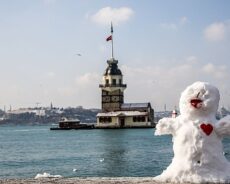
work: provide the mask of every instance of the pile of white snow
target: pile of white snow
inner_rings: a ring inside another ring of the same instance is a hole
[[[41,174],[37,174],[35,177],[35,179],[46,178],[62,178],[62,176],[60,175],[52,175],[48,173],[44,172],[46,173]]]
[[[223,154],[223,149],[222,140],[224,136],[230,136],[230,116],[227,117],[218,121],[215,116],[217,111],[220,97],[218,89],[208,83],[202,82],[197,82],[187,87],[184,92],[182,92],[179,105],[181,115],[175,118],[164,118],[159,121],[156,127],[155,135],[171,134],[172,136],[174,156],[171,163],[166,170],[165,169],[161,175],[155,177],[156,180],[163,182],[169,182],[182,183],[186,182],[199,183],[207,182],[224,183],[230,183],[230,164]]]

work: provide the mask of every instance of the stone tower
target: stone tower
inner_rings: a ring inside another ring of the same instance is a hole
[[[126,87],[126,84],[123,84],[123,78],[121,70],[118,67],[118,60],[116,60],[113,58],[109,59],[111,60],[107,60],[108,65],[104,73],[102,80],[102,84],[99,85],[100,89],[101,87],[102,95],[101,101],[102,105],[102,111],[105,112],[116,111],[121,109],[121,106],[124,102],[124,91]]]

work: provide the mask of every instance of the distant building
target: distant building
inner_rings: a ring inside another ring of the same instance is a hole
[[[124,103],[124,90],[126,89],[127,85],[123,83],[123,76],[121,71],[118,67],[118,60],[114,59],[112,50],[112,58],[106,61],[108,65],[104,73],[102,80],[102,84],[98,85],[101,89],[101,102],[102,112],[97,114],[97,127],[108,128],[114,128],[121,127],[119,128],[132,127],[154,127],[154,111],[152,108],[150,103]]]
[[[16,114],[14,115],[21,114],[25,114],[29,113],[34,114],[38,116],[45,116],[46,114],[45,109],[40,109],[42,108],[37,109],[25,108],[19,108],[21,109],[14,110],[10,110],[6,113],[9,114],[13,114],[11,115]]]

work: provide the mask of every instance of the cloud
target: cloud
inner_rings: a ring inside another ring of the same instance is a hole
[[[178,26],[174,23],[161,23],[160,26],[165,29],[171,30],[175,30],[174,31],[178,29]]]
[[[180,18],[180,23],[182,24],[186,24],[188,22],[188,18],[185,16],[184,16]]]
[[[185,62],[192,64],[196,64],[198,61],[197,57],[195,56],[188,56],[185,60],[187,61]]]
[[[55,73],[51,71],[52,72],[49,72],[45,75],[49,78],[53,78],[57,75]]]
[[[215,78],[224,80],[228,76],[227,67],[223,65],[219,66],[219,65],[216,66],[211,63],[206,64],[208,65],[204,65],[202,68],[202,72],[203,70],[205,74],[206,72],[206,74],[214,76]]]
[[[189,85],[196,81],[204,81],[209,82],[214,85],[218,87],[222,93],[225,90],[230,88],[230,85],[228,80],[230,77],[227,66],[223,65],[224,66],[215,65],[211,63],[203,65],[201,65],[197,62],[197,58],[194,56],[187,58],[183,64],[171,67],[156,66],[152,67],[148,67],[136,68],[125,66],[125,65],[121,67],[124,77],[124,83],[128,83],[128,87],[125,92],[125,102],[143,102],[150,101],[153,107],[158,111],[164,109],[164,103],[171,109],[176,105],[178,105],[180,95],[183,90]],[[230,99],[225,94],[222,94],[222,99],[228,104],[230,103]]]
[[[226,40],[227,38],[230,34],[230,20],[225,20],[227,21],[217,22],[213,23],[206,27],[203,32],[204,36],[207,41],[214,42],[218,42]]]
[[[105,53],[107,48],[105,45],[100,45],[99,47],[99,51],[103,53]]]
[[[82,105],[83,107],[90,108],[100,108],[100,91],[99,87],[98,87],[102,77],[99,74],[95,73],[86,73],[84,74],[76,77],[74,81],[68,85],[57,87],[57,93],[59,93],[52,96],[55,96],[54,101],[57,103],[63,104],[66,106],[77,106]]]
[[[77,85],[82,88],[87,88],[96,84],[97,86],[101,78],[97,73],[85,73],[84,75],[80,76],[79,75],[76,79],[76,85]]]
[[[164,104],[167,104],[168,110],[172,109],[178,104],[181,92],[189,85],[196,81],[206,81],[216,86],[220,89],[222,102],[220,104],[226,106],[230,104],[229,92],[230,86],[229,80],[230,76],[229,70],[230,68],[225,65],[217,65],[212,63],[202,64],[196,56],[188,56],[180,64],[172,66],[165,66],[161,65],[134,67],[126,66],[128,65],[119,66],[122,71],[124,84],[127,84],[127,88],[124,93],[124,99],[125,103],[146,102],[150,102],[157,112],[164,109]],[[92,73],[88,72],[75,77],[72,81],[68,82],[57,82],[57,84],[48,86],[45,85],[42,87],[35,84],[28,89],[28,88],[17,83],[9,85],[9,82],[2,84],[2,96],[4,96],[1,103],[4,104],[13,104],[17,103],[19,106],[28,104],[33,106],[36,102],[40,102],[43,104],[49,104],[51,100],[56,106],[77,106],[81,105],[86,108],[93,107],[101,108],[101,90],[99,87],[99,83],[101,83],[103,72],[99,73]],[[55,77],[58,78],[57,74]]]
[[[134,11],[131,8],[127,7],[114,8],[108,7],[107,7],[100,9],[98,12],[91,16],[90,17],[91,20],[96,23],[102,25],[107,25],[111,23],[111,21],[112,21],[114,25],[118,25],[122,23],[126,22],[134,15]]]
[[[175,22],[171,22],[161,23],[160,26],[165,29],[174,31],[178,30],[181,26],[185,25],[188,21],[188,18],[185,16],[181,17],[180,19]]]
[[[226,24],[222,22],[217,22],[219,23],[214,23],[205,28],[204,33],[204,37],[205,35],[206,40],[214,42],[220,41],[224,40],[226,36],[226,32],[227,26]]]
[[[61,96],[65,97],[74,96],[76,94],[76,90],[75,92],[74,88],[70,87],[59,87],[57,90],[58,94]]]

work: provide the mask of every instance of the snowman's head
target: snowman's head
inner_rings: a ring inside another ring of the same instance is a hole
[[[179,105],[180,109],[181,115],[190,116],[204,116],[212,114],[215,115],[217,111],[219,103],[220,98],[219,91],[217,88],[205,82],[196,82],[189,86],[182,92]]]

